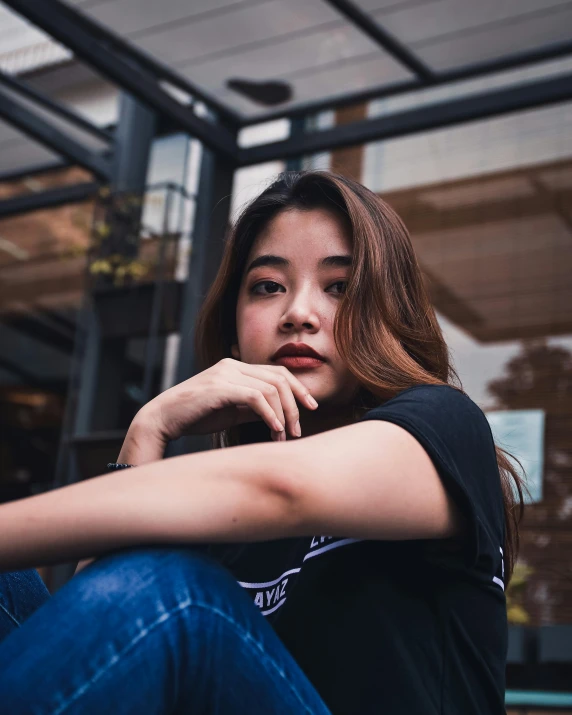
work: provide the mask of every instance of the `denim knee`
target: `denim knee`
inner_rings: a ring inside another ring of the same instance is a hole
[[[76,592],[84,602],[113,603],[114,607],[123,607],[127,610],[138,610],[152,603],[159,610],[189,601],[196,605],[210,604],[222,609],[229,595],[250,600],[227,569],[199,550],[186,546],[159,545],[131,548],[111,553],[99,558],[73,578],[78,580]]]

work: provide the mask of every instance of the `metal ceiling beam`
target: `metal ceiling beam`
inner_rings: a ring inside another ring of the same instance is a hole
[[[191,83],[168,67],[90,18],[57,0],[51,0],[49,5],[31,0],[4,0],[5,3],[43,29],[108,78],[149,104],[216,151],[221,151],[231,158],[236,158],[237,148],[234,139],[234,129],[280,118],[290,118],[367,101],[489,75],[494,73],[518,68],[572,54],[572,42],[566,42],[445,72],[435,73],[366,14],[347,0],[325,0],[335,7],[395,57],[422,78],[374,88],[264,113],[251,117],[244,117]],[[160,87],[161,79],[214,107],[222,120],[227,122],[231,129],[202,120]]]
[[[58,128],[52,125],[42,117],[31,112],[28,106],[15,99],[0,88],[0,117],[4,118],[10,124],[36,140],[56,153],[85,168],[101,179],[108,180],[110,173],[110,163],[103,155],[90,151],[70,137]]]
[[[266,112],[243,120],[242,126],[249,126],[277,119],[311,115],[321,111],[326,111],[373,100],[415,92],[426,89],[479,78],[502,72],[521,69],[527,66],[562,58],[572,56],[572,42],[568,41],[536,50],[527,51],[508,57],[487,61],[448,71],[435,74],[430,80],[401,81],[390,85],[383,85],[355,92],[350,92],[343,95],[310,102],[299,103],[295,106]]]
[[[36,175],[58,170],[68,168],[70,164],[67,160],[62,159],[40,164],[38,164],[23,168],[11,170],[0,174],[0,182],[16,182]]]
[[[16,92],[32,100],[44,108],[68,122],[99,139],[110,144],[113,140],[113,135],[109,132],[93,124],[83,117],[68,108],[27,84],[20,81],[0,71],[0,84],[4,84]]]
[[[378,117],[307,134],[268,144],[242,149],[239,153],[239,166],[248,166],[264,162],[320,152],[379,140],[383,140],[505,114],[572,99],[572,74],[557,78],[529,83],[510,89],[505,88],[473,95],[462,99],[437,103],[389,115]]]
[[[95,196],[99,188],[99,184],[91,182],[73,184],[43,191],[8,198],[0,201],[0,220],[20,214],[43,209],[54,208],[65,204],[81,202],[89,199]]]
[[[0,182],[8,182],[19,181],[37,175],[68,168],[70,167],[70,162],[63,158],[58,160],[54,159],[53,161],[40,164],[33,165],[19,169],[14,169],[0,174]],[[109,126],[101,131],[104,131],[110,136],[114,136],[115,127]],[[166,135],[165,128],[162,132],[160,127],[155,136],[161,137]],[[105,152],[105,156],[111,156],[111,151],[109,155]]]
[[[180,87],[181,83],[176,75],[169,78],[166,71],[149,57],[143,60],[142,53],[106,28],[58,0],[43,3],[36,0],[4,0],[5,4],[46,32],[103,75],[157,111],[168,116],[181,127],[212,149],[233,160],[237,153],[237,143],[234,131],[221,122],[216,124],[196,115],[191,107],[181,103],[160,86],[160,79]],[[225,114],[227,123],[236,123],[236,117],[230,118],[231,112],[204,95],[201,91],[192,87],[193,98],[199,97]],[[154,68],[154,74],[149,71],[150,62]]]
[[[431,79],[435,73],[426,64],[375,21],[372,16],[364,11],[349,0],[324,0],[334,8],[396,60],[403,65],[421,80],[426,81]]]
[[[450,83],[462,80],[472,79],[504,71],[520,69],[526,66],[549,61],[555,59],[572,56],[572,41],[567,41],[532,50],[526,51],[495,59],[477,63],[435,75],[438,84]]]
[[[231,125],[239,122],[239,115],[229,107],[203,89],[195,85],[185,77],[179,74],[167,65],[127,40],[127,39],[84,13],[56,0],[50,0],[51,3],[63,6],[63,11],[71,15],[75,24],[76,23],[95,39],[116,48],[122,55],[156,77],[189,94],[195,99],[203,102],[216,110],[220,117],[228,121]],[[8,0],[3,3],[14,7],[13,3]]]

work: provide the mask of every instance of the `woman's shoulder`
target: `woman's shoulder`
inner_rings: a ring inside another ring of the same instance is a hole
[[[486,420],[484,413],[480,407],[459,387],[448,384],[419,384],[404,389],[386,401],[370,410],[364,417],[371,412],[378,410],[389,412],[396,409],[424,409],[430,412],[435,411],[456,411],[468,414],[479,415]]]
[[[407,429],[425,445],[430,442],[436,449],[446,445],[449,452],[458,452],[463,459],[476,457],[485,458],[485,454],[494,455],[494,444],[490,425],[484,412],[463,390],[452,385],[442,384],[422,384],[407,388],[382,404],[369,410],[361,417],[360,421],[377,419],[391,421]]]
[[[408,387],[396,394],[389,402],[399,397],[416,395],[416,397],[433,400],[467,400],[473,402],[466,392],[460,387],[450,384],[427,384],[423,383]]]

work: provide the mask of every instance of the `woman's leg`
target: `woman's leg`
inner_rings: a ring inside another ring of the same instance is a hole
[[[50,598],[50,593],[36,570],[32,569],[21,571],[0,573],[0,641],[17,628],[36,610]]]
[[[116,715],[172,715],[257,715],[331,715],[327,708],[276,634],[229,572],[210,558],[187,547],[165,546],[131,549],[102,557],[81,571],[0,644],[0,702],[5,711],[15,714],[90,715],[112,712]]]

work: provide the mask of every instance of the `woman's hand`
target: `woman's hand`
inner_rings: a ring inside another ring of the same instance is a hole
[[[213,433],[247,422],[262,420],[268,425],[274,441],[286,440],[286,428],[292,436],[301,436],[297,400],[308,409],[315,409],[317,405],[306,388],[285,366],[255,365],[225,357],[213,366],[159,395],[143,407],[136,415],[130,427],[118,459],[119,462],[139,464],[161,458],[167,443],[183,435]]]

